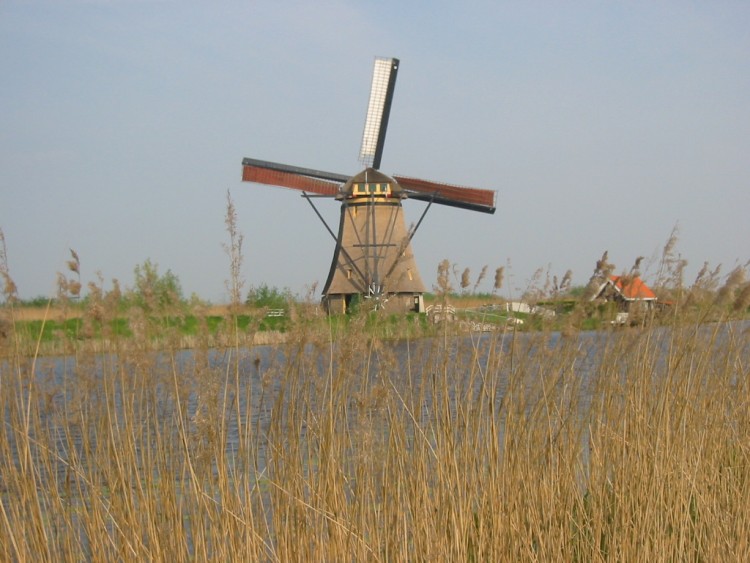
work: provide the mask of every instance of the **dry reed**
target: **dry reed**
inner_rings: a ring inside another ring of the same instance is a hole
[[[696,322],[705,316],[676,317],[669,324],[621,330],[468,334],[447,323],[441,338],[386,340],[376,337],[378,319],[362,313],[352,318],[345,333],[334,333],[334,322],[314,330],[304,317],[292,325],[286,343],[273,347],[246,347],[231,336],[223,348],[197,336],[192,351],[182,352],[175,339],[163,338],[158,352],[147,345],[154,329],[146,315],[133,321],[143,325],[127,343],[113,333],[96,353],[73,341],[66,356],[45,359],[26,351],[12,330],[4,342],[7,359],[0,363],[0,560],[269,560],[273,561],[404,560],[743,560],[750,556],[750,472],[749,331],[747,322]],[[92,286],[91,314],[103,320],[120,314],[101,286]],[[439,287],[449,286],[447,263],[440,268]],[[396,331],[409,336],[408,319]],[[608,270],[605,255],[598,273]],[[0,271],[10,280],[6,263]]]

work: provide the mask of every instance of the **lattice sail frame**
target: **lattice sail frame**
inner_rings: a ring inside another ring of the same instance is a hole
[[[359,157],[360,162],[367,168],[379,169],[381,161],[387,127],[399,64],[399,60],[395,58],[379,58],[375,58],[369,102]]]

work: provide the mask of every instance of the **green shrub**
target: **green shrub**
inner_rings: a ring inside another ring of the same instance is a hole
[[[276,287],[270,287],[264,283],[257,287],[251,287],[246,300],[246,304],[258,308],[281,309],[286,309],[289,303],[293,298],[290,290],[285,288],[281,290]]]

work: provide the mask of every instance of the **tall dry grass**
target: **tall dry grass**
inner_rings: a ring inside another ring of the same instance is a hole
[[[6,358],[0,365],[0,560],[269,560],[273,561],[406,560],[745,560],[750,554],[750,461],[749,347],[747,322],[724,322],[714,301],[702,315],[675,312],[667,325],[587,332],[488,333],[470,336],[448,323],[436,339],[378,339],[365,312],[352,319],[345,334],[311,328],[304,318],[294,324],[284,345],[248,349],[232,343],[219,350],[198,338],[189,354],[167,337],[160,351],[151,350],[149,319],[127,344],[114,336],[96,354],[73,341],[66,356],[43,359],[18,341],[11,322],[4,324]],[[94,301],[99,319],[118,314],[104,292]],[[745,291],[733,281],[735,300]],[[13,315],[10,299],[3,314]],[[6,262],[0,274],[10,279]]]

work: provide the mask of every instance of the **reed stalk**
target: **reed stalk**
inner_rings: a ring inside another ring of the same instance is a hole
[[[113,335],[91,349],[81,340],[67,342],[67,356],[45,357],[12,334],[3,341],[5,358],[0,363],[0,560],[235,560],[470,560],[744,560],[750,556],[750,326],[722,317],[734,300],[745,300],[743,281],[736,276],[720,300],[678,310],[664,323],[620,329],[519,332],[511,329],[469,334],[457,323],[446,323],[435,337],[413,337],[408,322],[388,328],[404,338],[382,338],[385,320],[364,311],[350,319],[345,332],[300,316],[281,345],[252,347],[233,332],[224,348],[199,337],[188,352],[173,338],[164,338],[155,351],[147,316],[142,330],[125,341]],[[99,320],[120,315],[104,297],[95,303]],[[450,284],[443,266],[441,282]]]

